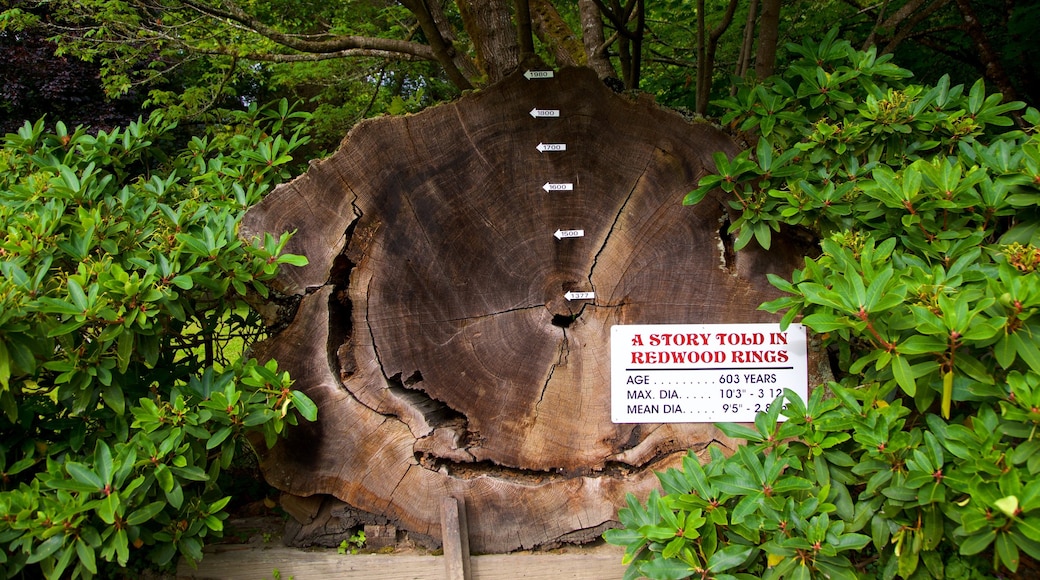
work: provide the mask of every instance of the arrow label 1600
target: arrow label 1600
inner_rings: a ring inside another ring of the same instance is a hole
[[[539,152],[554,151],[566,151],[568,145],[561,143],[539,143],[536,148]]]
[[[574,183],[552,183],[546,182],[542,187],[546,192],[559,191],[573,191],[574,187]]]

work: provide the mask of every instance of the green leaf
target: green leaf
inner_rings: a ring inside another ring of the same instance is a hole
[[[126,521],[130,525],[140,525],[151,520],[165,508],[167,502],[159,501],[155,501],[140,508],[129,514]]]
[[[679,536],[681,537],[675,537],[667,543],[661,553],[662,558],[669,559],[675,558],[678,553],[680,552],[687,542],[686,538]]]
[[[0,386],[4,391],[10,387],[9,382],[11,375],[11,358],[9,355],[8,350],[4,342],[0,341]]]
[[[174,480],[173,475],[168,467],[164,464],[159,464],[155,470],[155,476],[162,490],[167,493],[171,491],[174,485]]]
[[[80,313],[86,312],[89,307],[86,295],[82,287],[75,279],[70,277],[68,280],[68,289],[69,295],[73,303]]]
[[[760,442],[764,440],[761,433],[744,425],[735,423],[716,423],[715,426],[726,435],[733,438],[757,442]]]
[[[973,555],[981,552],[989,546],[995,539],[997,534],[996,530],[989,529],[985,529],[980,532],[967,537],[960,544],[959,548],[959,553],[963,555]]]
[[[125,403],[122,386],[112,383],[103,387],[103,398],[106,405],[118,415],[123,415],[125,411]]]
[[[175,509],[179,509],[183,503],[184,499],[183,490],[180,484],[175,484],[171,490],[165,492],[168,503]]]
[[[125,330],[121,332],[117,341],[117,359],[120,373],[125,373],[128,369],[134,345],[134,333]],[[124,411],[120,410],[118,414],[122,415]]]
[[[1020,564],[1020,555],[1016,544],[1012,541],[1011,534],[1007,532],[1002,532],[997,534],[996,541],[996,549],[1001,561],[1010,571],[1015,572]]]
[[[306,394],[299,390],[294,390],[292,394],[293,403],[298,412],[307,420],[312,422],[316,421],[318,410],[316,405]]]
[[[117,493],[112,493],[104,498],[99,502],[96,510],[100,518],[106,523],[111,525],[114,524],[119,505],[119,498]]]
[[[903,546],[898,558],[898,572],[901,578],[910,578],[917,568],[919,563],[919,553],[911,548],[908,540]]]
[[[916,394],[916,382],[912,372],[910,366],[905,357],[899,355],[892,357],[892,367],[894,376],[896,381],[904,392],[911,397]]]
[[[1008,517],[1015,517],[1018,511],[1019,505],[1019,498],[1013,495],[1009,495],[993,502],[995,507],[996,507]]]
[[[26,564],[33,564],[44,560],[50,557],[58,551],[63,545],[65,537],[63,534],[57,534],[52,536],[43,542],[34,549],[26,560]]]
[[[283,264],[288,264],[294,266],[300,267],[308,265],[309,262],[307,257],[302,255],[288,254],[283,254],[277,258],[276,263]]]
[[[1025,332],[1019,331],[1009,335],[1009,338],[1017,353],[1029,366],[1034,371],[1040,373],[1040,350],[1034,340],[1024,337]]]
[[[77,555],[84,568],[92,574],[97,574],[98,572],[96,562],[95,550],[87,544],[82,537],[76,539],[75,546]]]
[[[647,577],[662,580],[678,580],[689,577],[692,571],[691,567],[680,560],[674,559],[655,558],[639,566],[639,571]]]
[[[95,466],[102,481],[106,485],[111,484],[113,475],[113,461],[110,448],[104,441],[98,440],[95,449],[94,458]]]
[[[709,557],[707,564],[708,570],[714,574],[717,574],[736,567],[746,561],[753,549],[751,546],[745,546],[738,544],[731,544],[717,551]]]
[[[213,449],[223,443],[232,432],[232,426],[225,426],[217,431],[207,440],[206,445],[207,450]]]
[[[85,466],[79,463],[70,461],[66,463],[65,467],[70,476],[76,481],[91,487],[96,491],[101,491],[104,487],[104,483],[99,475]]]

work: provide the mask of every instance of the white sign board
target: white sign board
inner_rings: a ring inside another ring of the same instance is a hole
[[[804,401],[807,397],[807,345],[804,325],[792,324],[782,332],[778,324],[716,324],[690,325],[669,324],[665,325],[614,325],[611,334],[611,397],[612,419],[613,423],[746,422],[753,422],[756,414],[767,410],[772,402],[787,388],[797,393]]]

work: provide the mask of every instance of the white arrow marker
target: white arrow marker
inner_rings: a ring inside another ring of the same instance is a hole
[[[584,230],[557,230],[553,235],[558,239],[569,238],[573,238],[584,237],[585,233]]]
[[[571,291],[566,293],[565,293],[564,297],[569,301],[574,300],[586,300],[595,298],[595,292],[577,292]]]
[[[542,187],[546,192],[557,191],[573,191],[574,187],[574,183],[552,183],[546,182]]]
[[[536,148],[539,152],[554,151],[566,151],[567,147],[566,144],[558,143],[539,143]]]
[[[535,118],[560,118],[560,111],[552,109],[539,109],[535,108],[530,111],[530,115]]]
[[[554,71],[550,70],[540,71],[529,70],[524,73],[525,78],[529,80],[536,79],[546,79],[554,77]]]

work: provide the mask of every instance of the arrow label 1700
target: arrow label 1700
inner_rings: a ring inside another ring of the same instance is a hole
[[[560,229],[555,232],[554,235],[557,239],[569,238],[573,238],[584,237],[585,234],[584,230],[564,230]]]
[[[572,291],[565,293],[564,297],[569,301],[572,300],[587,300],[595,298],[595,292],[579,292]]]
[[[542,187],[546,192],[557,191],[573,191],[574,187],[574,183],[552,183],[546,182]]]
[[[539,143],[536,148],[539,152],[554,151],[566,151],[568,145],[561,143]]]
[[[535,108],[530,111],[530,116],[537,118],[560,118],[560,111],[557,109],[539,109]]]
[[[554,78],[554,71],[550,70],[529,70],[524,73],[525,78],[529,80],[536,79],[543,79]]]

